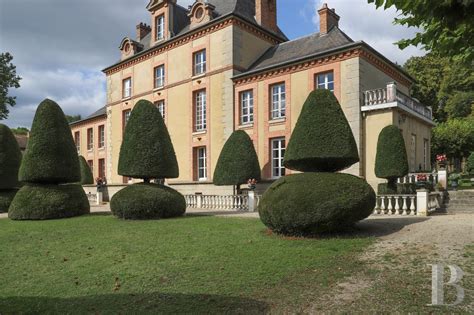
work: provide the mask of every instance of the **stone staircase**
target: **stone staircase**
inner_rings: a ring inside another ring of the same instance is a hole
[[[460,191],[449,191],[449,200],[447,204],[446,203],[446,208],[447,212],[454,213],[470,213],[474,214],[474,190],[462,190]]]

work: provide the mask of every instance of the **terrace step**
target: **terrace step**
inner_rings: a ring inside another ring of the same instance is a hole
[[[474,213],[474,191],[471,190],[467,191],[449,191],[449,201],[447,205],[446,203],[446,208],[448,212],[463,213]]]

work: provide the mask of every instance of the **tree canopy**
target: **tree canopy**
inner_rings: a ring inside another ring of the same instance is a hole
[[[65,115],[68,122],[71,123],[78,121],[82,119],[82,116],[78,114],[79,115]]]
[[[404,25],[410,27],[417,27],[421,29],[413,38],[400,40],[397,44],[402,50],[408,46],[416,46],[421,45],[425,50],[430,51],[439,56],[445,56],[453,60],[461,62],[468,66],[472,66],[474,59],[474,1],[459,0],[439,1],[434,2],[431,0],[368,0],[369,3],[375,3],[377,8],[381,7],[387,9],[393,6],[401,13],[402,17],[396,18],[395,23],[400,25]]]
[[[474,116],[473,118],[451,119],[446,122],[440,124],[433,129],[432,144],[432,150],[433,156],[440,154],[446,154],[448,158],[456,158],[469,156],[470,152],[474,151]]]
[[[16,70],[16,66],[12,63],[13,57],[10,53],[6,52],[7,53],[0,53],[0,120],[8,118],[9,111],[8,106],[14,106],[16,103],[16,96],[9,96],[9,88],[20,88],[20,83],[21,77],[17,75]]]

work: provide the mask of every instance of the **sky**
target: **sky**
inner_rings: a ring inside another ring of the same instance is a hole
[[[10,109],[9,118],[0,122],[12,127],[30,127],[38,104],[45,98],[53,99],[61,106],[66,114],[73,115],[79,114],[85,117],[105,105],[105,76],[101,70],[119,60],[120,54],[118,47],[122,39],[126,36],[135,37],[135,26],[140,22],[151,23],[149,13],[145,8],[149,0],[0,0],[0,52],[10,52],[14,58],[13,62],[17,67],[17,74],[22,77],[20,89],[10,89],[10,95],[17,96],[17,105]],[[393,19],[398,15],[395,9],[387,10],[379,9],[363,0],[278,0],[278,22],[280,27],[291,40],[319,31],[319,17],[316,10],[325,2],[341,16],[339,27],[355,41],[363,40],[393,61],[402,64],[411,56],[422,56],[425,52],[412,46],[404,50],[399,50],[393,43],[400,39],[413,36],[417,30],[393,25]],[[194,0],[178,0],[179,5],[188,6]]]

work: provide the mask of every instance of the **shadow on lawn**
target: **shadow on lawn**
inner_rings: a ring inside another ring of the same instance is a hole
[[[33,297],[5,297],[0,298],[0,313],[37,313],[60,314],[68,313],[79,314],[89,313],[98,314],[111,313],[115,314],[142,313],[165,313],[169,314],[184,313],[204,313],[208,314],[219,313],[246,314],[258,314],[268,312],[268,307],[265,303],[247,298],[213,295],[191,294],[173,294],[151,293],[149,294],[114,294],[67,298]]]

